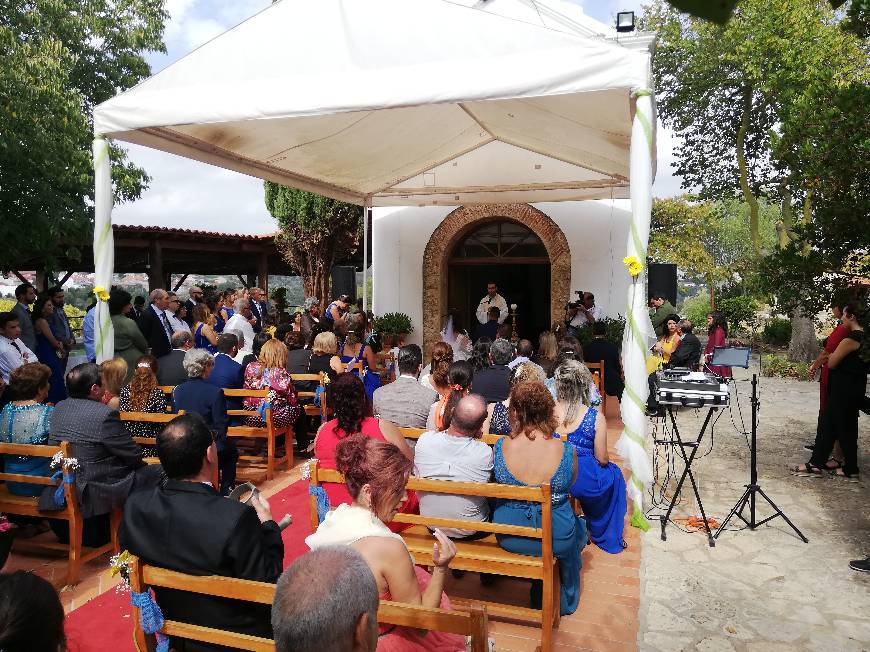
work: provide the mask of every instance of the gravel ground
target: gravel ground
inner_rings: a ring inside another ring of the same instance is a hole
[[[865,477],[857,484],[837,478],[796,478],[787,468],[810,458],[802,446],[814,439],[818,405],[818,384],[787,379],[761,378],[758,438],[759,485],[810,540],[805,545],[779,517],[755,530],[737,531],[743,522],[732,521],[711,549],[704,534],[681,532],[682,519],[700,514],[688,483],[672,518],[678,522],[667,526],[667,541],[661,541],[659,522],[653,519],[651,529],[643,537],[641,578],[642,590],[639,650],[650,651],[702,650],[707,651],[870,650],[870,575],[851,571],[847,561],[870,554],[870,457],[870,418],[862,414],[859,423],[859,463]],[[724,410],[713,430],[713,441],[706,435],[699,455],[710,452],[693,465],[707,515],[722,521],[743,492],[749,473],[749,453],[733,393],[731,410]],[[745,428],[749,428],[750,369],[735,372]],[[677,419],[684,439],[696,437],[704,415],[689,409],[680,413]],[[757,510],[759,520],[773,512],[762,502]],[[658,479],[663,480],[667,466],[660,455]],[[670,497],[677,481],[672,479],[665,493]],[[651,515],[664,513],[648,502]]]

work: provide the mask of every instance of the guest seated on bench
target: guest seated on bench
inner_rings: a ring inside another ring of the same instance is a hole
[[[29,571],[20,570],[7,574],[0,574],[0,650],[11,652],[61,651],[66,649],[66,639],[64,629],[64,611],[56,590],[48,581]]]
[[[432,575],[415,565],[401,536],[391,531],[384,525],[394,517],[407,497],[405,487],[414,463],[394,445],[358,434],[343,439],[336,448],[337,470],[344,474],[347,490],[353,498],[353,504],[342,504],[328,514],[315,533],[306,538],[306,544],[313,549],[331,545],[350,545],[362,555],[375,577],[381,599],[434,608],[450,609],[450,603],[443,590],[445,576],[450,562],[456,554],[455,544],[443,533],[437,530],[433,554],[434,571]],[[464,639],[460,636],[438,632],[429,632],[422,636],[415,630],[398,627],[382,631],[378,649],[382,651],[436,651],[451,652],[464,649]]]
[[[582,363],[570,360],[556,368],[554,376],[557,390],[556,414],[559,424],[556,429],[557,435],[566,435],[569,442],[574,445],[577,453],[577,477],[569,493],[580,500],[591,540],[604,550],[615,555],[625,548],[623,539],[624,519],[627,505],[625,480],[618,466],[609,461],[607,446],[607,425],[604,416],[591,406],[590,390],[593,385],[593,380],[590,370]]]
[[[444,416],[447,427],[446,431],[427,431],[421,435],[415,448],[415,474],[425,479],[486,483],[490,481],[493,467],[493,450],[480,439],[483,433],[482,426],[486,418],[486,405],[482,397],[472,394],[462,398],[455,404],[455,408],[448,404],[449,411]],[[424,515],[472,521],[488,521],[490,513],[488,500],[484,497],[429,493],[419,493],[420,513]],[[444,533],[449,537],[459,539],[470,537],[478,533],[473,529],[444,529]],[[467,362],[461,361],[453,364],[471,367]]]
[[[269,399],[245,398],[245,409],[255,411],[259,410],[262,405],[267,402],[271,404],[272,421],[275,428],[286,428],[292,426],[304,410],[299,404],[297,393],[289,373],[286,368],[288,352],[286,345],[278,340],[270,339],[261,346],[258,360],[250,363],[244,371],[244,388],[254,390],[271,389]],[[265,426],[264,421],[258,416],[248,418],[248,426]]]
[[[509,439],[499,439],[494,448],[494,476],[497,483],[524,486],[538,486],[548,482],[551,488],[553,553],[559,560],[561,590],[560,611],[562,615],[574,613],[579,603],[581,558],[580,551],[587,544],[586,522],[575,515],[568,498],[568,491],[575,481],[577,470],[577,460],[572,444],[551,438],[557,425],[554,413],[554,402],[547,388],[541,382],[528,382],[517,385],[512,389],[510,399],[510,416],[513,428]],[[499,499],[493,513],[493,522],[536,528],[541,528],[541,504]],[[542,551],[540,540],[510,535],[497,535],[499,545],[509,552],[541,557]],[[540,609],[542,601],[542,582],[533,580],[530,594],[532,607]]]
[[[284,572],[278,581],[272,607],[272,622],[276,652],[374,652],[378,646],[377,612],[379,605],[378,589],[375,579],[364,558],[354,549],[346,545],[321,547],[297,558]]]
[[[132,378],[129,384],[123,387],[120,394],[120,410],[127,412],[165,413],[167,405],[166,395],[158,386],[157,374],[158,366],[157,360],[152,355],[143,355],[136,361]],[[131,437],[155,437],[161,428],[161,424],[140,422],[125,422],[125,428]],[[148,446],[142,446],[143,457],[155,457],[157,451]]]
[[[452,412],[458,402],[470,393],[474,372],[470,363],[464,360],[452,362],[448,370],[447,382],[449,390],[435,403],[431,406],[426,423],[427,430],[434,431],[443,431],[448,429],[450,419],[445,416]]]
[[[218,456],[212,433],[199,414],[186,414],[173,419],[157,437],[157,453],[168,478],[164,486],[132,494],[125,506],[120,533],[121,547],[140,557],[146,563],[194,575],[216,575],[274,583],[281,574],[284,550],[279,528],[272,518],[268,502],[256,493],[247,505],[222,497],[211,483]],[[249,604],[230,599],[155,587],[156,601],[168,619],[271,638],[270,611],[267,605]],[[173,640],[173,649],[189,651],[223,649],[200,643]]]
[[[512,428],[509,415],[510,395],[502,401],[489,404],[487,421],[483,424],[484,432],[501,435],[510,435]],[[543,370],[538,364],[524,363],[517,366],[511,370],[510,383],[511,389],[522,382],[546,382],[546,377]]]
[[[3,407],[0,417],[0,441],[13,444],[46,445],[49,437],[49,424],[53,407],[45,404],[49,389],[49,379],[52,373],[49,367],[37,362],[31,362],[11,370],[9,390],[14,400]],[[24,475],[49,476],[54,472],[49,468],[50,458],[30,456],[4,455],[5,472]],[[14,482],[7,482],[6,487],[10,493],[23,496],[39,496],[44,489],[43,485]]]

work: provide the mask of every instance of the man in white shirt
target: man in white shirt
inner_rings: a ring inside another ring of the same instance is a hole
[[[587,325],[591,325],[602,318],[602,312],[600,308],[595,305],[595,299],[593,294],[589,292],[584,292],[582,302],[577,308],[576,313],[570,322],[569,326],[575,329],[579,329]]]
[[[512,370],[523,364],[529,364],[537,368],[541,377],[546,379],[546,374],[541,366],[531,361],[530,359],[534,352],[532,344],[528,339],[521,339],[517,344],[516,351],[516,355],[507,366]]]
[[[239,343],[239,354],[237,358],[242,358],[246,355],[252,353],[252,349],[255,335],[250,319],[252,314],[249,307],[249,303],[247,299],[240,298],[236,300],[233,305],[234,315],[225,323],[224,332],[231,331],[238,331],[242,336],[244,343]]]
[[[497,283],[492,282],[487,283],[487,295],[482,298],[476,310],[476,316],[480,324],[486,324],[488,320],[488,312],[491,307],[498,307],[500,311],[498,322],[500,324],[504,323],[509,314],[508,306],[505,299],[498,293]]]
[[[9,375],[11,371],[27,363],[38,361],[37,356],[20,339],[21,330],[19,317],[14,312],[0,313],[0,378],[6,386],[9,382]]]
[[[190,333],[190,326],[183,320],[177,317],[177,313],[182,303],[175,292],[169,292],[169,302],[165,312],[167,318],[174,332],[183,331]]]
[[[451,413],[448,430],[441,432],[426,431],[419,439],[415,448],[415,475],[424,478],[438,480],[488,483],[493,469],[493,449],[480,439],[487,414],[487,406],[481,396],[472,394],[462,398]],[[419,492],[420,508],[421,515],[481,522],[489,519],[489,504],[485,497],[451,495]],[[443,533],[452,538],[465,538],[476,534],[475,530],[445,528]]]

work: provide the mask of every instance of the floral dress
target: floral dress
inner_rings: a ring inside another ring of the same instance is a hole
[[[297,393],[290,375],[285,368],[277,368],[264,369],[259,361],[255,361],[248,364],[244,373],[244,389],[270,389],[269,395],[266,399],[252,398],[246,398],[244,402],[244,410],[258,411],[264,403],[268,403],[271,408],[273,425],[278,428],[290,427],[302,413],[304,408],[299,405]],[[259,416],[248,417],[248,424],[254,426],[262,426],[263,422]]]
[[[502,402],[498,402],[494,404],[489,428],[490,434],[507,435],[511,435],[511,427],[508,410]]]
[[[139,410],[134,410],[132,403],[130,386],[126,386],[121,389],[119,399],[121,411],[133,411],[153,413],[165,413],[167,405],[166,394],[157,387],[152,389],[144,405]],[[133,422],[124,422],[125,428],[131,437],[156,437],[162,428],[164,424]],[[149,446],[142,446],[143,458],[152,457],[157,457],[156,448]]]

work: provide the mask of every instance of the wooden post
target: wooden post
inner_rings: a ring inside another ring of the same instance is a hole
[[[166,287],[163,269],[162,247],[159,241],[155,240],[151,242],[149,253],[149,267],[148,272],[149,292],[155,289]]]

